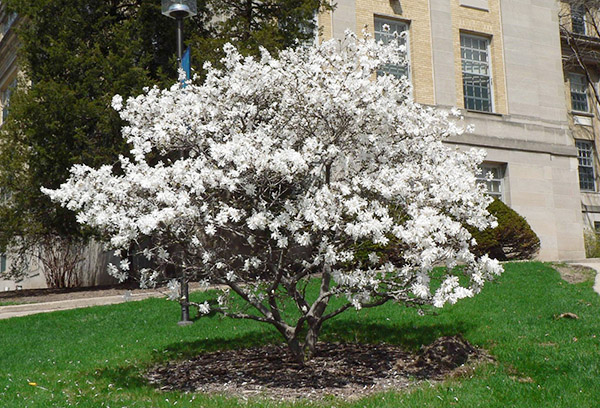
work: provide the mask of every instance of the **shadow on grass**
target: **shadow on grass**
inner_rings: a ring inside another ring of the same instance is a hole
[[[218,337],[193,341],[174,343],[165,347],[161,350],[154,350],[148,362],[137,365],[110,367],[97,370],[94,375],[95,378],[101,381],[110,383],[117,387],[130,390],[148,387],[152,387],[144,377],[144,374],[149,368],[158,364],[163,364],[169,361],[189,359],[204,352],[211,352],[219,350],[223,350],[255,347],[267,344],[281,343],[280,335],[274,331],[272,333],[261,331],[254,331],[249,333],[231,338]]]
[[[416,351],[423,345],[427,345],[432,343],[440,337],[461,334],[466,334],[474,325],[459,321],[450,324],[444,323],[416,326],[411,323],[392,324],[394,323],[385,324],[378,322],[363,322],[347,319],[339,319],[328,323],[324,328],[321,338],[322,341],[339,341],[365,343],[372,344],[383,343],[399,345],[403,346],[407,351]]]
[[[180,342],[167,345],[164,349],[153,352],[152,361],[158,363],[173,360],[189,359],[203,352],[212,352],[222,350],[238,349],[255,347],[267,344],[282,343],[283,337],[273,330],[272,332],[259,331],[255,331],[229,338],[218,337],[207,339],[202,339],[194,341]]]
[[[163,364],[169,361],[189,359],[202,353],[222,350],[248,348],[271,344],[281,344],[284,340],[277,332],[273,331],[254,331],[231,338],[218,337],[193,341],[173,343],[160,350],[154,351],[149,362],[143,366],[127,366],[108,368],[96,372],[96,377],[101,380],[107,381],[125,389],[136,389],[150,386],[143,376],[146,369],[157,364]],[[399,324],[386,324],[375,322],[363,322],[346,319],[337,319],[328,323],[322,334],[321,341],[335,342],[383,343],[401,345],[408,351],[418,350],[421,346],[429,344],[441,336],[449,336],[457,334],[462,334],[469,330],[469,326],[463,322],[457,322],[450,324],[438,324],[415,326],[411,323]]]
[[[109,384],[112,384],[118,388],[128,389],[129,390],[138,389],[150,386],[147,381],[143,376],[143,374],[147,369],[136,366],[119,366],[117,367],[110,367],[98,370],[95,372],[94,377]]]

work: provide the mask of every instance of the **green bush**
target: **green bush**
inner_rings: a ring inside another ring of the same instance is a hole
[[[600,240],[598,235],[593,231],[589,229],[585,229],[584,234],[584,239],[586,258],[595,258],[600,257]]]
[[[516,260],[531,259],[538,253],[540,246],[540,240],[525,219],[501,201],[496,199],[488,206],[488,211],[497,218],[498,226],[495,228],[489,228],[481,231],[474,229],[469,229],[477,243],[472,249],[475,254],[480,256],[487,253],[491,257],[502,261],[509,260]]]
[[[477,244],[470,249],[475,255],[480,256],[488,253],[490,257],[503,261],[533,259],[540,247],[540,240],[526,220],[515,211],[499,200],[495,199],[487,208],[490,213],[496,217],[498,224],[497,228],[490,228],[480,231],[475,228],[467,227]],[[384,262],[389,260],[397,264],[403,264],[402,254],[405,249],[396,237],[389,235],[390,242],[386,245],[378,245],[369,240],[349,244],[355,254],[355,259],[346,265],[349,269],[357,264],[364,264],[369,262],[368,255],[375,252]],[[600,257],[600,239],[595,246]]]

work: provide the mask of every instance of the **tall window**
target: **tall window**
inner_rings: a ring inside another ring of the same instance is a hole
[[[2,122],[6,121],[7,117],[8,117],[9,111],[10,99],[16,87],[17,83],[16,79],[11,82],[11,83],[8,87],[0,92],[0,102],[2,106]]]
[[[492,103],[491,70],[489,55],[489,38],[465,34],[461,34],[460,38],[461,42],[461,53],[463,84],[464,100],[465,108],[469,110],[488,112],[492,112],[493,108]]]
[[[595,191],[594,161],[593,150],[593,141],[577,140],[576,145],[578,152],[578,165],[580,189],[584,191]]]
[[[504,173],[503,166],[499,164],[482,163],[476,176],[478,183],[485,184],[488,194],[502,201],[503,189],[503,185]]]
[[[6,20],[0,25],[0,30],[3,36],[4,35],[5,35],[14,23],[15,22],[17,17],[17,13],[16,12],[12,12],[6,16]]]
[[[585,8],[584,4],[572,4],[571,7],[571,16],[572,32],[579,34],[586,34],[585,14],[586,14]]]
[[[571,101],[571,107],[573,111],[587,112],[589,111],[588,98],[588,87],[586,79],[584,75],[570,73],[569,76],[570,87]]]
[[[6,271],[7,263],[7,259],[5,254],[0,254],[0,273],[4,273]]]
[[[401,33],[408,30],[408,24],[397,20],[375,17],[374,26],[375,40],[377,41],[381,40],[385,45],[395,39],[394,33]],[[393,64],[386,64],[377,72],[380,76],[385,73],[396,77],[409,76],[408,51],[408,43],[405,36],[401,38],[399,38],[398,44],[405,47],[405,51],[407,57],[406,64],[399,65]]]

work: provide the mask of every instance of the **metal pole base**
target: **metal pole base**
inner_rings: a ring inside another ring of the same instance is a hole
[[[181,296],[182,300],[181,305],[181,319],[178,323],[179,326],[185,326],[193,324],[193,321],[190,320],[189,303],[189,293],[188,282],[183,276],[181,279]]]

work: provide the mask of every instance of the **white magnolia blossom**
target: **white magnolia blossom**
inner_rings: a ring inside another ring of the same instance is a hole
[[[78,220],[108,235],[112,247],[129,249],[132,243],[139,243],[145,255],[154,262],[156,271],[165,271],[169,265],[183,267],[187,276],[229,286],[257,309],[256,319],[275,324],[282,333],[298,333],[278,317],[279,296],[284,293],[296,301],[302,318],[324,317],[321,305],[335,295],[345,297],[352,307],[360,308],[390,300],[417,305],[430,304],[439,307],[479,292],[485,282],[502,271],[499,263],[486,257],[478,259],[469,250],[472,238],[466,227],[484,228],[495,223],[486,210],[489,201],[474,175],[485,154],[477,150],[461,151],[443,144],[444,140],[465,130],[458,110],[446,111],[414,103],[407,79],[375,74],[383,64],[403,64],[397,44],[384,44],[348,33],[344,41],[331,40],[311,47],[282,51],[277,58],[263,51],[261,57],[242,57],[232,45],[226,45],[222,71],[206,64],[206,80],[182,88],[177,84],[169,89],[152,88],[126,101],[115,95],[113,105],[127,124],[122,133],[131,147],[131,157],[121,157],[118,165],[95,169],[82,165],[73,166],[70,179],[57,190],[44,190],[53,200],[78,213]],[[302,298],[299,283],[316,272],[323,280],[320,297],[312,305]],[[446,266],[442,279],[431,279],[435,266]],[[112,272],[123,277],[129,268],[128,262]],[[395,248],[395,257],[380,248]]]
[[[205,301],[206,302],[200,303],[201,304],[197,305],[199,314],[201,315],[205,315],[210,313],[211,309],[209,304]]]
[[[168,282],[167,286],[168,292],[167,297],[171,300],[177,300],[180,298],[181,294],[181,286],[180,282],[176,279],[172,279]]]

